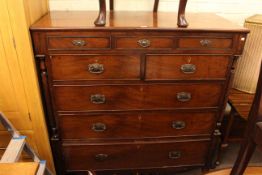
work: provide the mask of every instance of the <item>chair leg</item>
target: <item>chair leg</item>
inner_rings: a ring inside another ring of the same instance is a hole
[[[179,5],[178,16],[177,23],[178,27],[187,27],[188,25],[188,23],[185,17],[185,11],[187,3],[187,0],[180,0]]]
[[[104,0],[99,0],[99,14],[97,18],[94,23],[96,26],[105,26],[106,22],[106,1]]]
[[[248,138],[250,139],[246,139],[244,144],[241,147],[236,161],[230,175],[243,175],[244,172],[251,158],[253,153],[254,153],[256,146],[255,142],[251,139],[253,138]]]

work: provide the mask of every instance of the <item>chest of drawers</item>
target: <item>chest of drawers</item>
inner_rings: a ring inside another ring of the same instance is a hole
[[[96,13],[92,12],[50,12],[31,27],[35,56],[42,89],[43,99],[46,109],[46,119],[49,130],[51,144],[58,172],[65,173],[83,174],[89,170],[111,174],[121,170],[158,172],[196,167],[211,168],[215,159],[220,136],[220,129],[223,112],[233,74],[235,61],[242,52],[248,31],[212,14],[188,14],[188,20],[191,25],[187,28],[178,28],[172,19],[175,14],[171,13],[159,13],[154,15],[148,12],[138,12],[134,15],[141,18],[134,18],[132,13],[115,12],[110,14],[110,20],[105,27],[94,27],[93,23]]]

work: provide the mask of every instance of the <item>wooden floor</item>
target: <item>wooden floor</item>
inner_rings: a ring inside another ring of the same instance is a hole
[[[250,167],[245,171],[244,175],[262,175],[262,167]],[[221,170],[213,172],[211,172],[204,175],[230,175],[230,173],[231,169],[224,169],[226,170]]]

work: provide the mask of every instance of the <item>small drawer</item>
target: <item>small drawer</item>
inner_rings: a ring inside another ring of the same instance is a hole
[[[213,132],[216,121],[216,114],[211,112],[203,112],[205,113],[196,112],[192,113],[188,112],[159,112],[153,111],[151,112],[141,112],[119,113],[82,114],[60,115],[59,122],[61,134],[62,139],[109,139],[127,139],[169,137],[194,136],[204,135],[208,136]]]
[[[137,55],[54,55],[50,57],[52,67],[52,72],[53,80],[102,80],[140,80],[140,57]]]
[[[102,111],[115,110],[127,110],[150,109],[168,109],[181,108],[204,107],[217,107],[220,103],[220,99],[223,88],[223,83],[182,83],[180,84],[149,84],[127,85],[73,85],[71,86],[55,85],[54,88],[56,109],[60,111],[97,111],[104,110]]]
[[[168,166],[169,167],[177,167],[190,165],[194,166],[199,166],[204,165],[206,157],[209,144],[209,141],[193,141],[181,142],[169,141],[163,142],[159,141],[156,143],[148,142],[124,143],[104,144],[97,144],[83,145],[85,144],[74,145],[64,144],[62,149],[65,160],[66,169],[69,171],[72,170],[103,170],[126,169],[137,169],[154,167],[157,168]]]
[[[180,37],[182,38],[178,38],[178,48],[183,49],[188,49],[193,50],[202,49],[207,50],[211,49],[220,50],[232,49],[233,45],[233,39],[231,38],[213,38],[205,37]]]
[[[116,37],[116,43],[115,47],[118,49],[172,49],[174,46],[174,39],[171,37],[158,37],[143,36],[139,37]]]
[[[82,50],[101,49],[108,49],[111,47],[110,44],[110,37],[89,36],[88,37],[76,36],[75,36],[49,36],[47,39],[48,49],[51,50]]]
[[[229,65],[233,60],[228,56],[210,55],[146,55],[146,70],[145,79],[148,80],[196,80],[219,79],[226,79],[227,74]]]

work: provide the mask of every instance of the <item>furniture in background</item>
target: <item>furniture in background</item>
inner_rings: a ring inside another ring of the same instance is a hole
[[[230,23],[222,18],[211,14],[187,14],[187,18],[191,21],[189,28],[178,28],[172,19],[177,17],[176,13],[158,13],[154,15],[150,12],[111,12],[112,17],[105,27],[95,27],[92,20],[98,15],[94,12],[50,12],[31,27],[35,56],[47,112],[50,139],[58,173],[84,174],[88,170],[93,171],[97,174],[126,174],[130,172],[138,174],[144,172],[155,174],[165,172],[172,174],[176,171],[197,167],[208,169],[214,166],[214,162],[219,147],[221,122],[235,62],[243,50],[248,30]]]
[[[249,114],[254,97],[254,94],[251,94],[237,90],[238,89],[232,89],[230,90],[229,99],[229,104],[231,108],[231,109],[228,116],[227,117],[227,123],[223,132],[222,145],[222,147],[227,147],[230,141],[231,142],[241,142],[244,138],[244,131],[247,124],[248,118],[248,114]],[[240,125],[242,126],[240,128],[239,124]],[[235,126],[238,125],[238,127]]]
[[[40,159],[35,152],[26,141],[26,136],[20,135],[20,134],[14,127],[8,119],[0,112],[0,123],[8,132],[11,136],[11,140],[8,145],[3,155],[0,160],[0,167],[2,167],[1,172],[0,170],[0,175],[10,175],[11,173],[21,174],[28,173],[25,175],[53,175],[50,171],[46,166],[46,161],[40,160]],[[23,151],[26,152],[35,163],[26,163],[28,164],[22,163],[17,163]],[[6,169],[8,168],[13,168],[11,169]],[[25,166],[26,167],[21,167],[21,166]],[[31,168],[32,169],[27,169],[27,168]],[[16,168],[15,166],[17,166],[17,170]]]
[[[187,27],[188,25],[185,15],[186,6],[187,4],[187,0],[180,0],[179,5],[177,19],[177,25],[180,27]],[[94,24],[97,26],[105,26],[106,24],[106,0],[99,0],[99,12],[98,16],[95,21]],[[154,0],[154,6],[153,11],[155,14],[158,10],[159,0]],[[114,0],[110,0],[110,11],[113,11],[114,9]]]
[[[258,148],[262,149],[262,68],[261,66],[259,78],[257,85],[257,87],[254,99],[251,109],[249,113],[247,130],[246,131],[245,138],[242,146],[241,147],[238,157],[234,166],[232,170],[231,175],[242,175],[244,171],[248,165],[249,160],[250,161],[251,157],[254,152],[256,147],[258,146]]]
[[[229,103],[232,109],[229,115],[225,119],[225,127],[223,135],[222,147],[226,147],[231,141],[235,142],[242,141],[244,137],[244,130],[247,125],[248,115],[252,105],[255,91],[259,74],[259,66],[261,61],[262,55],[262,15],[254,15],[254,16],[247,18],[244,26],[249,29],[250,29],[251,33],[247,39],[246,46],[243,52],[243,56],[239,59],[237,65],[233,82],[233,88],[230,92],[229,99]]]
[[[256,89],[259,73],[260,63],[262,59],[262,16],[261,14],[259,15],[255,15],[250,17],[246,19],[244,26],[245,27],[251,30],[249,37],[248,37],[246,42],[246,46],[243,52],[243,54],[238,61],[234,79],[233,82],[233,88],[237,89],[238,90],[252,94],[254,94]]]
[[[19,1],[13,0],[1,0],[0,3],[0,77],[1,84],[0,93],[0,109],[7,117],[21,134],[26,135],[30,144],[33,148],[43,159],[47,160],[48,167],[54,172],[54,168],[51,150],[49,142],[47,128],[45,122],[45,120],[39,87],[37,79],[37,74],[35,68],[34,58],[29,30],[29,26],[48,11],[48,1],[46,0],[37,1],[31,0],[23,0]],[[9,135],[3,127],[0,127],[0,156],[1,156],[9,141]],[[29,157],[21,155],[25,160]],[[39,133],[41,133],[41,137],[39,137]]]
[[[245,135],[244,141],[243,141],[236,161],[232,169],[218,171],[216,172],[208,173],[207,175],[225,175],[230,173],[232,175],[244,175],[242,174],[248,175],[261,174],[262,172],[262,167],[258,168],[249,168],[245,171],[247,167],[252,155],[257,147],[262,150],[262,67],[261,67],[255,95],[254,101],[253,101],[251,109],[248,116],[248,125],[246,130]]]

